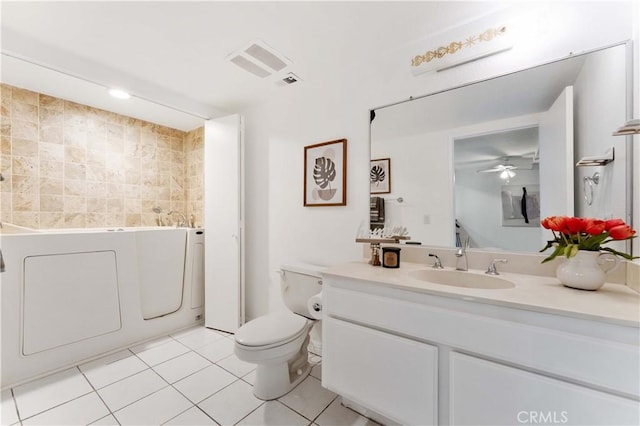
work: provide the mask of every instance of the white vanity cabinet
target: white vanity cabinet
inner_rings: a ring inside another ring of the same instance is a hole
[[[640,362],[638,328],[593,320],[478,302],[471,297],[435,295],[369,281],[328,274],[324,276],[323,366],[321,383],[367,413],[374,412],[390,422],[421,425],[431,424],[448,425],[586,424],[640,424]]]
[[[343,396],[367,406],[374,407],[377,412],[394,421],[404,424],[437,425],[437,350],[435,346],[332,318],[328,318],[323,323],[323,333],[331,338],[323,341],[323,374],[330,378],[330,388],[338,392]]]

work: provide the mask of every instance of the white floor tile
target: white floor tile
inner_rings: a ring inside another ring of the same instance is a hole
[[[236,423],[263,403],[263,401],[256,398],[252,392],[252,386],[240,380],[239,380],[198,404],[198,406],[202,409],[219,424],[224,425],[231,425]]]
[[[212,362],[217,362],[233,354],[234,352],[234,343],[231,339],[224,338],[223,339],[217,340],[212,343],[196,349],[196,353],[197,352]]]
[[[197,407],[193,407],[188,410],[168,421],[165,425],[178,425],[191,426],[196,425],[201,426],[212,425],[216,425],[218,424],[209,417],[201,410]]]
[[[169,383],[173,383],[211,365],[211,362],[200,355],[192,351],[191,351],[163,363],[154,366],[153,369]]]
[[[100,426],[119,426],[119,424],[113,415],[109,414],[109,415],[102,418],[92,423],[91,424],[91,425]]]
[[[211,366],[197,372],[173,384],[173,386],[177,389],[194,403],[197,403],[210,396],[234,382],[238,378],[216,365]]]
[[[218,361],[216,364],[220,366],[238,377],[242,377],[246,375],[252,371],[256,369],[256,364],[245,362],[237,358],[235,354]]]
[[[1,420],[0,424],[5,425],[12,425],[20,420],[19,419],[17,413],[16,407],[10,388],[1,392],[1,407],[0,405]]]
[[[176,357],[189,351],[189,348],[174,340],[171,340],[167,342],[135,353],[135,354],[148,365],[153,366]]]
[[[322,368],[322,364],[317,364],[313,367],[312,368],[310,374],[311,376],[321,380]]]
[[[68,402],[22,421],[22,425],[86,425],[109,414],[109,412],[107,408],[94,391],[88,394]]]
[[[129,349],[134,353],[136,353],[144,351],[160,345],[163,345],[174,340],[169,336],[163,336],[132,347]]]
[[[93,389],[89,383],[76,367],[43,378],[35,381],[18,386],[13,389],[17,405],[21,418],[27,418],[51,408],[93,391]]]
[[[134,403],[114,413],[115,416],[121,425],[158,425],[165,422],[186,410],[192,405],[187,399],[174,389],[169,386]]]
[[[160,376],[150,369],[148,369],[132,376],[102,388],[98,392],[112,412],[120,409],[142,398],[169,385]]]
[[[255,383],[256,374],[256,370],[253,370],[253,371],[246,375],[242,377],[242,380],[252,385],[256,384]]]
[[[290,426],[305,426],[309,425],[310,421],[277,401],[267,401],[246,417],[240,421],[237,425],[257,425]]]
[[[313,377],[308,377],[290,392],[279,399],[283,403],[297,412],[310,419],[314,419],[319,414],[329,405],[336,396],[336,394],[322,387],[320,381]]]
[[[81,365],[79,367],[86,377],[97,390],[117,381],[130,376],[148,368],[147,365],[129,351],[125,350]]]
[[[172,335],[172,337],[191,349],[196,349],[211,343],[217,340],[224,338],[224,336],[213,330],[203,327],[199,327],[195,329],[190,329],[184,332]]]
[[[345,407],[341,403],[341,398],[336,398],[330,405],[315,421],[318,425],[323,426],[374,426],[379,424]]]
[[[319,364],[321,362],[322,358],[321,356],[311,353],[309,353],[309,363],[313,365]]]

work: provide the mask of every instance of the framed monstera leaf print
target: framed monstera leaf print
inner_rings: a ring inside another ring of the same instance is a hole
[[[383,194],[391,192],[390,175],[390,158],[383,158],[381,159],[377,159],[371,160],[370,171],[370,194]]]
[[[341,139],[308,146],[305,147],[304,166],[304,206],[346,206],[346,174],[347,152],[347,139]]]

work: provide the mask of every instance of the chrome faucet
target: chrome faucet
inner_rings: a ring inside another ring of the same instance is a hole
[[[468,271],[468,265],[466,251],[469,245],[469,239],[468,237],[461,247],[458,247],[455,253],[456,259],[456,270],[461,271]]]
[[[182,213],[178,211],[172,210],[166,215],[171,216],[175,213],[180,215],[181,219],[180,221],[176,223],[176,227],[186,227],[187,225],[187,221],[186,216]]]
[[[491,261],[486,272],[485,273],[489,275],[500,275],[496,268],[496,264],[497,262],[502,263],[506,263],[509,261],[506,259],[503,258],[499,259],[495,259]]]
[[[437,255],[429,253],[428,256],[430,257],[434,257],[435,259],[435,261],[432,267],[432,268],[437,269],[444,269],[441,263],[441,261],[439,257]]]

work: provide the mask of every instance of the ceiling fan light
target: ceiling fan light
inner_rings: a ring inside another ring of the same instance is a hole
[[[501,179],[508,180],[516,176],[516,173],[509,169],[506,169],[501,172],[499,176]]]

